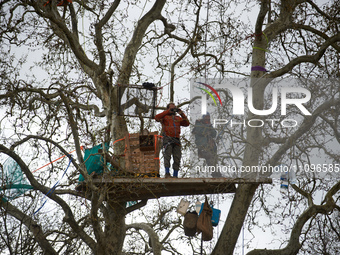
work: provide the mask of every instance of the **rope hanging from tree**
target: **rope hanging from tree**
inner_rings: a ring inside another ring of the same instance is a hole
[[[66,156],[68,156],[70,160],[69,159],[69,163],[62,176],[54,185],[44,196],[45,201],[43,203],[33,214],[34,215],[37,213],[43,208],[47,201],[48,195],[53,193],[56,188],[61,180],[62,180],[68,169],[72,161],[72,156],[68,155]]]

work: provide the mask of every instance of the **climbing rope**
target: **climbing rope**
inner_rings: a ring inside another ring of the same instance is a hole
[[[69,159],[69,163],[62,176],[54,185],[46,194],[45,197],[44,195],[45,201],[43,203],[33,214],[34,215],[37,213],[43,208],[47,201],[48,195],[51,193],[52,194],[61,180],[62,180],[68,169],[72,161],[72,157],[70,155],[66,155],[68,156],[70,160]]]

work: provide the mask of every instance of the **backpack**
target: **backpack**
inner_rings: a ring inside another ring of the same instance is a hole
[[[187,212],[184,216],[184,220],[183,224],[184,228],[184,232],[186,236],[191,236],[189,237],[195,236],[196,232],[197,222],[198,219],[198,215],[196,211],[192,211],[194,212]]]

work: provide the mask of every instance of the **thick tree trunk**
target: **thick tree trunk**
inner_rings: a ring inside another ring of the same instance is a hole
[[[237,190],[227,218],[224,226],[214,250],[211,255],[232,255],[234,251],[234,248],[237,242],[239,234],[242,228],[248,209],[258,185],[250,184],[244,184],[239,186]]]
[[[125,203],[120,203],[108,202],[106,210],[105,231],[105,246],[103,249],[105,255],[121,255],[122,253],[123,246],[125,235],[126,230],[125,221]]]
[[[98,252],[95,254],[118,255],[122,254],[123,245],[126,232],[125,219],[126,210],[125,209],[125,203],[117,203],[113,201],[108,201],[104,215],[105,219],[105,225],[104,238],[105,242],[98,241]],[[144,15],[139,21],[132,37],[125,50],[120,72],[117,80],[117,84],[129,84],[133,65],[137,54],[145,34],[150,24],[156,20],[161,18],[161,12],[166,0],[156,0],[149,12]],[[111,133],[113,141],[125,137],[128,131],[126,122],[124,116],[117,116],[118,104],[118,86],[109,83],[111,82],[102,83],[100,87],[104,87],[108,84],[112,87],[106,90],[106,98],[109,100],[103,100],[104,105],[108,110],[107,118],[108,122],[111,126]],[[117,144],[114,149],[114,154],[119,155],[124,154],[124,143]],[[124,169],[124,162],[122,162],[122,166]],[[103,242],[105,247],[101,247]],[[103,78],[101,81],[105,82]]]
[[[226,221],[221,234],[215,247],[212,253],[214,255],[232,255],[233,253],[239,236],[251,202],[258,186],[257,184],[243,184],[238,187],[236,192]],[[247,142],[245,149],[243,161],[243,166],[258,166],[262,148],[262,127],[247,127]],[[265,35],[262,34],[261,27],[266,11],[266,3],[264,1],[255,30],[255,38],[252,62],[252,66],[258,66],[265,67],[265,53],[267,46],[267,41]],[[250,89],[252,89],[253,95],[253,101],[252,103],[255,109],[262,110],[264,106],[264,91],[267,84],[266,80],[262,79],[265,72],[261,71],[251,71]],[[257,173],[245,173],[248,175],[242,178],[251,178],[253,179],[257,177]],[[260,119],[260,117],[248,112],[247,119]],[[254,122],[253,125],[255,126],[259,125]]]

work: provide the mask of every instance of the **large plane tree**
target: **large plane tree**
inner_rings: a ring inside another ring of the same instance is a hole
[[[119,107],[118,92],[119,85],[138,84],[149,81],[154,82],[161,89],[158,97],[160,109],[170,101],[181,100],[186,106],[185,98],[180,98],[185,80],[194,77],[249,77],[253,88],[254,107],[261,110],[268,107],[265,91],[270,81],[276,78],[291,76],[307,79],[334,79],[331,84],[319,82],[308,88],[315,99],[307,107],[311,115],[304,118],[294,132],[282,132],[276,136],[264,128],[246,127],[242,132],[230,131],[232,141],[244,148],[239,155],[230,154],[231,158],[241,158],[242,166],[274,165],[293,154],[298,162],[308,162],[310,149],[319,148],[332,164],[339,164],[339,152],[330,150],[324,140],[328,137],[335,138],[334,143],[339,146],[339,53],[340,49],[339,14],[339,3],[335,1],[320,3],[316,1],[243,1],[156,1],[5,0],[0,2],[1,14],[1,73],[0,94],[1,114],[0,131],[1,137],[0,150],[3,161],[8,155],[18,165],[28,191],[12,200],[1,197],[1,250],[7,250],[12,254],[88,254],[122,254],[125,236],[128,229],[143,229],[148,233],[153,254],[160,254],[164,248],[151,224],[125,225],[125,216],[146,203],[129,208],[124,201],[119,203],[106,199],[106,187],[96,187],[86,171],[81,148],[85,144],[92,146],[107,141],[113,142],[125,136],[127,132],[154,124],[141,118],[131,119],[118,114]],[[243,224],[247,220],[255,224],[257,212],[264,209],[273,223],[292,217],[292,223],[286,228],[291,237],[274,250],[256,249],[249,254],[296,254],[300,252],[331,252],[337,249],[334,245],[328,248],[314,242],[316,237],[324,241],[339,237],[339,220],[331,214],[339,209],[339,181],[335,179],[328,183],[321,180],[304,178],[292,186],[300,210],[280,215],[268,210],[266,189],[258,184],[242,184],[237,187],[227,218],[212,254],[233,254]],[[86,198],[75,190],[79,174],[84,176],[88,189],[94,191]],[[32,173],[35,168],[75,149],[74,158],[65,157],[43,170]],[[40,210],[47,192],[54,210]],[[139,109],[149,109],[150,105],[143,105],[135,98],[126,103],[138,105]],[[69,164],[72,170],[65,172],[68,179],[55,187]],[[323,190],[323,201],[318,204],[312,199]],[[255,22],[247,15],[252,8],[257,10]],[[120,156],[125,148],[116,145],[113,152]],[[259,119],[250,113],[247,118]],[[4,162],[1,166],[2,173],[6,167]]]

